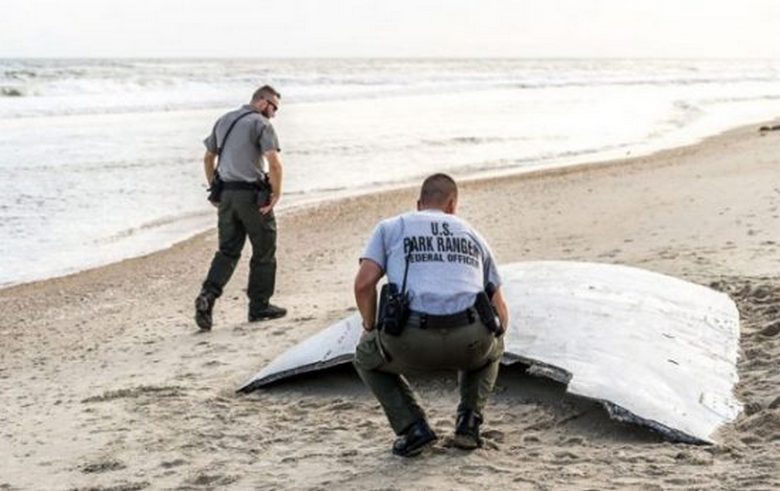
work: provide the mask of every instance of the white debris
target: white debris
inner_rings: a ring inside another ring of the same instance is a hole
[[[590,263],[541,261],[508,264],[501,267],[506,298],[512,312],[512,325],[508,333],[503,364],[520,362],[530,365],[530,373],[566,383],[568,392],[602,402],[613,418],[645,425],[660,431],[673,441],[713,442],[713,435],[720,426],[735,419],[742,407],[732,392],[738,379],[736,366],[739,337],[739,316],[735,305],[725,294],[671,277],[631,267]],[[361,330],[359,315],[355,314],[333,325],[282,354],[238,390],[246,392],[288,376],[326,368],[351,361]]]

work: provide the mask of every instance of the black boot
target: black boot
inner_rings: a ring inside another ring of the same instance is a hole
[[[413,424],[394,442],[392,450],[393,454],[405,457],[410,457],[418,455],[430,444],[438,438],[423,418]]]
[[[195,320],[200,329],[204,331],[209,331],[212,327],[212,312],[216,297],[211,293],[203,289],[195,300],[195,310],[196,308]]]
[[[269,303],[268,305],[261,309],[254,310],[250,309],[248,316],[248,322],[255,322],[274,319],[283,317],[287,314],[287,310],[285,308],[276,306]]]
[[[456,422],[455,435],[453,441],[453,445],[461,449],[472,450],[481,446],[482,442],[479,432],[479,427],[483,420],[480,414],[472,410],[461,410],[458,414]]]

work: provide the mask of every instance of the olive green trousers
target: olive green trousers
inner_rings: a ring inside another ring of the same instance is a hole
[[[395,433],[400,435],[413,423],[426,417],[404,375],[402,374],[447,369],[457,369],[461,397],[458,411],[473,410],[481,415],[494,386],[498,373],[500,360],[504,350],[503,338],[496,338],[478,319],[469,325],[451,328],[423,328],[411,321],[407,323],[399,337],[372,330],[363,334],[356,348],[354,365],[359,375],[379,401]]]
[[[256,203],[256,192],[251,190],[226,190],[222,192],[218,213],[218,225],[219,249],[213,259],[202,288],[218,298],[222,293],[223,289],[232,276],[239,259],[247,237],[252,246],[247,294],[250,300],[249,309],[250,313],[262,310],[267,306],[275,288],[276,264],[276,239],[277,235],[275,218],[272,211],[266,215],[261,214]]]

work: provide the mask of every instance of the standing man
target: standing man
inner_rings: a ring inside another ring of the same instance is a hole
[[[214,257],[200,293],[195,301],[196,314],[194,319],[201,330],[210,330],[212,326],[212,312],[215,301],[222,293],[236,266],[247,236],[252,244],[252,252],[247,293],[249,300],[248,320],[252,322],[283,317],[287,311],[268,302],[274,293],[276,269],[276,224],[273,210],[282,193],[282,163],[277,135],[270,121],[279,109],[281,95],[273,87],[266,85],[255,91],[249,104],[227,113],[217,120],[211,133],[205,140],[204,168],[207,182],[213,187],[216,175],[224,183],[219,196],[211,196],[212,204],[218,207],[218,224],[219,248]],[[264,171],[263,160],[268,162],[268,175]]]
[[[503,326],[509,326],[509,314],[501,289],[501,282],[491,250],[485,241],[469,224],[455,216],[458,198],[456,183],[447,174],[435,174],[424,180],[417,205],[418,210],[381,221],[375,229],[361,258],[359,271],[355,279],[355,296],[363,321],[364,332],[356,348],[354,364],[360,376],[380,402],[398,438],[391,449],[395,455],[416,456],[437,437],[426,421],[426,417],[402,373],[454,368],[459,371],[460,401],[457,411],[454,444],[460,448],[473,449],[480,445],[479,426],[483,419],[482,412],[495,383],[503,350]],[[377,297],[376,286],[385,273],[401,294],[408,294],[409,314],[400,318],[401,332],[393,334],[387,323],[376,328]],[[490,298],[483,292],[479,303],[476,298],[484,291],[490,291]],[[491,301],[500,320],[497,325]]]

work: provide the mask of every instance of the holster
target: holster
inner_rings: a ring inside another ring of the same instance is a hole
[[[214,176],[208,189],[208,194],[207,199],[211,202],[217,204],[221,201],[221,195],[224,188],[224,182],[219,175],[218,171],[215,171]]]
[[[497,313],[488,295],[485,291],[482,291],[477,294],[474,306],[481,321],[485,327],[497,337],[501,336],[504,331],[497,318]]]
[[[399,336],[403,330],[409,315],[409,306],[408,295],[400,293],[396,284],[392,283],[386,283],[382,288],[380,292],[377,324],[377,328],[390,335]]]
[[[257,189],[256,204],[260,207],[268,205],[271,201],[272,188],[267,174],[265,174],[265,178],[262,180],[258,180],[257,185]]]

